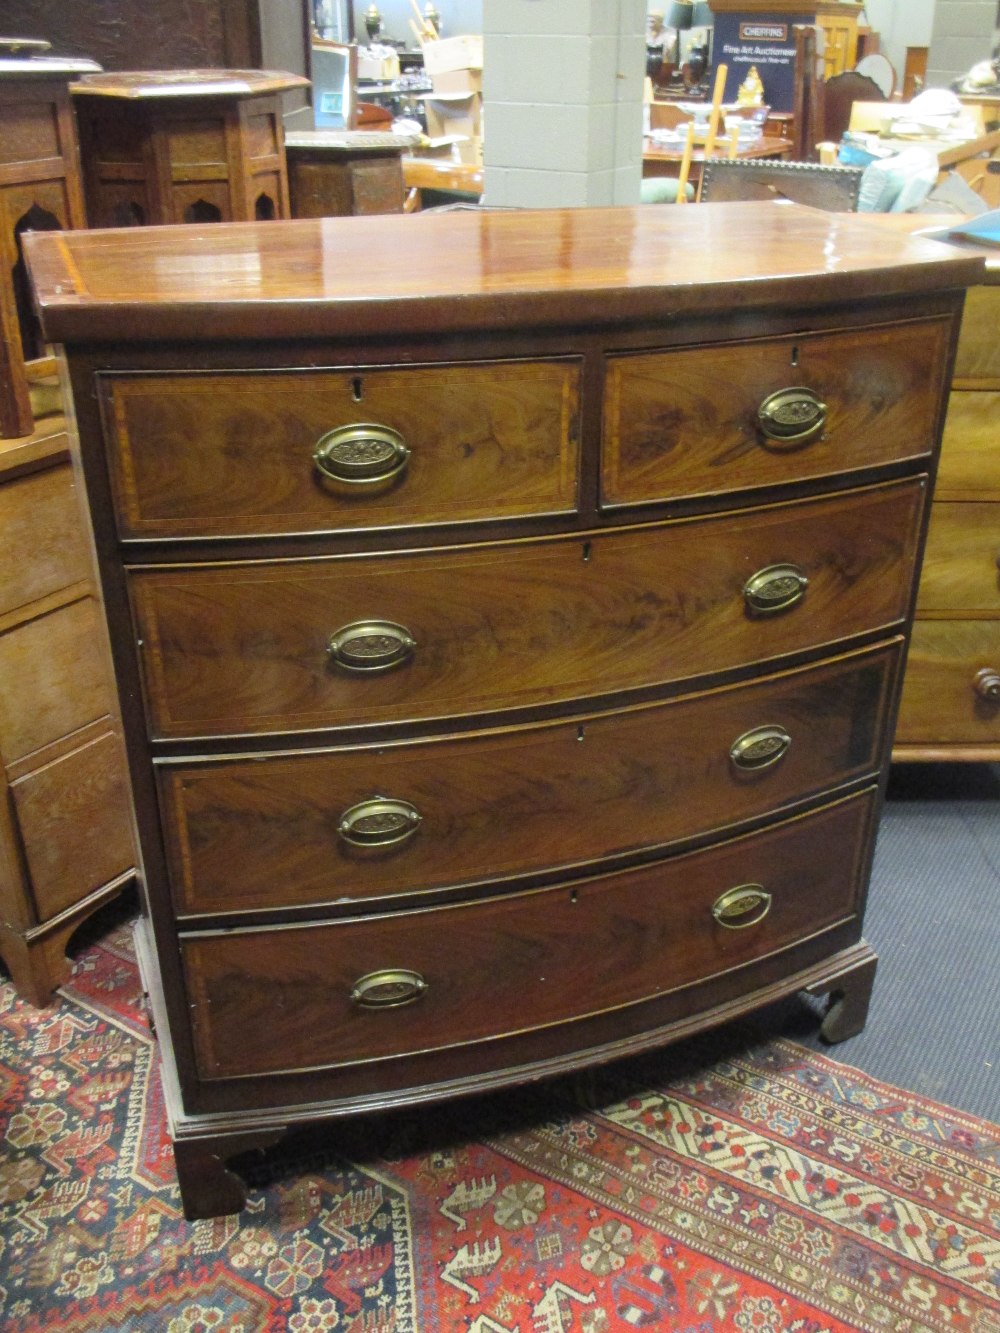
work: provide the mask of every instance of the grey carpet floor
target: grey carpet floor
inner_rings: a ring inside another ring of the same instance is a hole
[[[898,765],[893,769],[879,833],[864,933],[880,957],[868,1023],[860,1035],[830,1047],[822,1041],[803,1000],[775,1012],[770,1019],[785,1034],[882,1080],[1000,1123],[1000,765]]]

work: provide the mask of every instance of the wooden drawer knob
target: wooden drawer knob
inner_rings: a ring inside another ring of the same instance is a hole
[[[730,750],[731,761],[735,767],[743,771],[758,771],[772,766],[780,761],[786,753],[791,743],[791,737],[784,728],[775,725],[759,726],[746,732],[733,743]]]
[[[771,907],[772,897],[760,884],[750,883],[732,888],[718,898],[711,908],[712,916],[718,925],[731,930],[744,929],[760,923],[767,915]]]
[[[976,674],[974,681],[974,689],[981,698],[990,702],[1000,702],[1000,671],[994,668],[982,668]]]
[[[428,990],[428,984],[420,973],[406,969],[383,969],[365,975],[357,980],[351,990],[350,996],[351,1002],[363,1008],[378,1009],[397,1007],[411,1003],[420,998]]]
[[[337,831],[340,837],[351,845],[361,847],[384,847],[397,845],[409,839],[417,830],[421,822],[421,816],[415,807],[408,802],[379,796],[361,802],[344,811],[338,821]]]
[[[819,437],[825,429],[827,417],[827,406],[813,390],[798,386],[785,388],[769,395],[759,406],[757,414],[758,429],[768,442],[779,447],[790,448],[806,444]]]
[[[346,670],[373,673],[402,664],[411,658],[416,647],[416,642],[405,627],[388,621],[373,620],[354,622],[341,628],[332,635],[328,643],[328,655],[336,664]]]
[[[410,452],[403,437],[392,428],[370,423],[357,423],[336,428],[322,436],[315,447],[313,458],[316,467],[326,482],[358,491],[370,492],[386,488],[397,480],[407,468]]]
[[[769,614],[789,609],[802,600],[808,586],[808,578],[802,569],[792,564],[777,564],[760,569],[744,584],[743,595],[748,609],[759,614]]]

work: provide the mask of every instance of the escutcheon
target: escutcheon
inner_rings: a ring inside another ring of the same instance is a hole
[[[428,990],[428,984],[420,973],[406,969],[383,969],[364,975],[356,981],[350,993],[351,1002],[363,1008],[379,1009],[403,1006],[419,999]]]
[[[757,613],[768,614],[783,611],[795,606],[804,597],[808,584],[808,578],[801,568],[792,564],[776,564],[757,571],[744,585],[743,594],[747,608]]]
[[[402,664],[412,658],[417,643],[405,627],[389,621],[371,620],[354,622],[336,631],[328,641],[329,657],[341,668],[352,671],[374,673]]]
[[[421,822],[421,816],[413,805],[406,801],[378,796],[358,803],[343,812],[338,822],[338,834],[345,842],[358,847],[384,847],[397,845],[409,839],[417,830]]]
[[[758,427],[768,442],[775,446],[789,448],[806,444],[818,438],[826,428],[827,406],[814,391],[805,387],[797,386],[785,388],[771,394],[761,402],[757,412]]]
[[[782,727],[775,725],[766,725],[751,729],[739,737],[731,746],[730,757],[734,766],[744,771],[755,771],[768,768],[779,762],[785,755],[791,743],[790,734]]]
[[[735,887],[720,895],[711,908],[713,919],[722,927],[733,930],[743,929],[756,925],[766,917],[771,907],[772,897],[760,884],[750,883]]]
[[[403,437],[392,428],[371,423],[357,423],[336,428],[324,434],[316,444],[313,456],[314,463],[326,482],[364,492],[379,490],[395,482],[407,468],[410,452]]]

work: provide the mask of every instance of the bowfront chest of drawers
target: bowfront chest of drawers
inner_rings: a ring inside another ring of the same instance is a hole
[[[146,891],[139,950],[161,1043],[179,1179],[190,1216],[237,1210],[245,1189],[230,1159],[301,1124],[509,1085],[653,1047],[803,988],[832,997],[824,1032],[833,1041],[863,1025],[876,958],[861,936],[866,891],[959,312],[982,263],[916,238],[879,236],[855,219],[776,204],[484,213],[33,236],[28,251],[47,336],[66,346],[127,737]]]

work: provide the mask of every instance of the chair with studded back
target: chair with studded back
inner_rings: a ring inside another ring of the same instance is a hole
[[[715,159],[703,164],[701,198],[702,203],[736,200],[764,200],[785,199],[828,211],[857,211],[862,168],[820,165],[815,163],[791,161]]]

